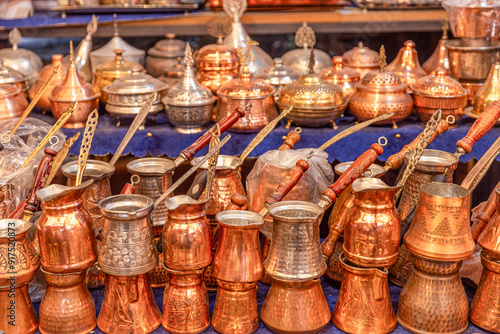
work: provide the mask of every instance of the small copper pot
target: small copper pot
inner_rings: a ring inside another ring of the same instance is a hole
[[[255,332],[260,326],[257,303],[257,281],[250,283],[228,282],[217,279],[218,289],[212,319],[212,326],[215,331],[225,334],[249,334]]]
[[[121,276],[107,275],[106,280],[106,287],[101,309],[97,322],[97,326],[105,333],[117,333],[144,334],[152,332],[161,324],[162,316],[154,297],[151,287],[148,280],[147,273],[134,276]]]
[[[172,197],[167,199],[168,217],[163,229],[163,250],[165,266],[171,269],[178,270],[189,270],[202,269],[208,266],[212,261],[212,248],[210,227],[204,209],[207,201],[199,201],[191,199],[189,196],[181,195]]]
[[[8,119],[17,117],[21,116],[24,111],[28,106],[28,102],[25,96],[20,89],[13,85],[9,84],[0,84],[0,120]]]
[[[332,315],[332,321],[335,326],[343,331],[350,333],[389,333],[396,327],[397,323],[395,314],[391,302],[388,285],[388,271],[384,268],[364,268],[351,263],[341,254],[339,259],[344,270],[343,273],[342,283],[335,308]]]
[[[310,334],[319,332],[330,321],[331,315],[327,302],[320,283],[320,279],[317,278],[302,282],[286,282],[273,277],[274,281],[262,306],[260,314],[262,320],[274,333],[306,333]]]
[[[30,299],[28,291],[28,284],[35,274],[40,264],[40,259],[33,246],[26,234],[32,226],[30,223],[19,219],[2,219],[0,222],[0,252],[2,259],[2,263],[0,267],[0,327],[9,334],[30,334],[35,332],[38,328],[38,319]]]
[[[164,268],[169,272],[170,282],[165,288],[163,298],[163,314],[162,327],[170,333],[177,334],[193,334],[202,332],[210,326],[208,292],[202,280],[203,270],[180,271]]]
[[[460,278],[459,271],[463,261],[426,260],[413,254],[414,270],[402,290],[399,299],[397,318],[398,322],[406,329],[414,333],[462,333],[468,328],[468,300]]]
[[[52,274],[42,269],[43,274],[47,284],[47,289],[41,302],[39,311],[40,323],[39,331],[43,334],[55,333],[62,334],[71,334],[90,333],[96,326],[96,315],[94,301],[87,287],[84,282],[85,276],[85,271],[75,272],[68,274]]]

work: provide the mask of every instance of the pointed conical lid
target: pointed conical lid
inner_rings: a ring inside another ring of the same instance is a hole
[[[475,98],[474,104],[474,108],[473,112],[480,115],[492,102],[500,100],[500,60],[497,54],[497,60],[492,66],[488,75],[488,76],[483,85],[477,92]]]
[[[417,52],[415,48],[415,42],[409,40],[404,43],[404,47],[400,49],[400,50],[397,56],[387,67],[387,71],[391,71],[400,76],[403,82],[410,86],[414,82],[419,78],[424,76],[427,74],[420,65],[418,58]]]
[[[7,66],[22,73],[27,79],[35,78],[43,67],[43,63],[40,57],[32,51],[25,49],[17,48],[22,36],[19,30],[16,28],[9,33],[9,41],[13,48],[5,48],[0,50],[0,60],[3,60],[5,66]]]
[[[444,44],[447,39],[448,41],[448,20],[444,20],[442,27],[442,36],[438,43],[436,48],[433,53],[421,67],[429,74],[433,71],[439,68],[443,68],[448,71],[450,68],[449,63],[448,52]]]

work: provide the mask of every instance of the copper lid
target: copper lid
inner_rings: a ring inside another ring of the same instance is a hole
[[[115,55],[115,59],[110,61],[105,62],[98,65],[94,68],[94,74],[98,76],[109,78],[118,78],[133,72],[143,72],[145,71],[143,66],[139,64],[130,61],[124,60],[122,55],[125,51],[122,49],[116,49],[112,51],[114,51]]]
[[[61,54],[53,54],[52,57],[52,63],[45,66],[43,68],[40,72],[39,76],[36,80],[40,80],[43,82],[50,76],[54,68],[60,64],[59,70],[52,82],[53,87],[54,86],[61,83],[66,78],[69,67],[69,65],[62,63],[63,55]]]
[[[432,74],[419,79],[415,82],[412,86],[414,93],[436,97],[453,97],[462,96],[468,94],[467,90],[463,88],[461,84],[447,75],[447,71],[443,69],[438,69]]]
[[[273,65],[264,69],[254,76],[255,78],[259,78],[272,85],[275,86],[287,85],[295,81],[300,77],[300,73],[298,70],[284,66],[281,58],[275,58],[273,61]]]
[[[174,58],[182,56],[184,52],[184,41],[177,39],[175,39],[176,35],[170,33],[165,35],[167,39],[158,41],[154,46],[148,50],[148,55],[155,57],[162,58]]]
[[[415,42],[409,40],[404,43],[404,47],[400,49],[398,54],[396,58],[387,66],[387,70],[393,72],[401,77],[403,82],[407,83],[409,85],[413,83],[417,79],[427,74],[420,65],[418,58],[417,52],[415,48]]]
[[[344,60],[346,65],[354,67],[374,67],[378,66],[378,62],[379,56],[377,52],[368,48],[364,46],[362,42],[359,42],[358,46],[350,50],[345,52],[342,56]]]
[[[344,66],[344,59],[340,56],[335,56],[332,60],[333,67],[321,70],[320,74],[324,76],[327,81],[334,83],[354,82],[359,81],[361,75],[357,71],[350,68]]]
[[[12,68],[4,65],[3,61],[0,58],[0,83],[5,84],[11,84],[22,83],[26,81],[27,77],[20,72],[15,70]]]
[[[236,49],[230,46],[225,45],[213,44],[209,44],[199,49],[196,55],[196,62],[199,68],[205,63],[214,64],[232,64],[231,68],[232,67],[238,68],[239,61],[236,53]]]
[[[144,94],[148,93],[159,92],[168,88],[168,85],[153,77],[147,74],[138,72],[133,72],[132,74],[126,75],[116,80],[110,85],[103,88],[104,92],[115,94],[125,94],[129,95],[138,94]]]

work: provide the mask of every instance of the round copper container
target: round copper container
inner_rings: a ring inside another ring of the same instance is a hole
[[[124,50],[120,49],[113,50],[116,55],[114,60],[105,62],[98,65],[94,68],[93,75],[93,79],[92,83],[96,91],[101,93],[100,102],[104,105],[107,101],[107,93],[103,89],[104,87],[109,85],[119,78],[134,72],[138,72],[145,73],[144,67],[141,65],[130,61],[124,60],[123,56]]]
[[[304,74],[308,72],[308,67],[311,50],[306,47],[291,50],[282,55],[283,63],[286,67],[299,71],[299,73]],[[318,71],[327,67],[331,64],[331,57],[327,53],[323,51],[318,49],[314,49],[315,59],[314,69]]]
[[[225,45],[213,44],[202,47],[196,54],[196,62],[198,70],[196,77],[199,83],[211,90],[214,95],[218,88],[223,84],[238,76],[239,60],[237,56],[236,51],[233,47]]]
[[[280,110],[285,109],[288,105],[293,105],[293,110],[285,117],[292,122],[296,125],[315,127],[324,126],[334,122],[344,111],[347,106],[348,102],[344,96],[340,87],[325,80],[322,75],[312,72],[302,76],[297,81],[282,88],[277,104]]]
[[[300,72],[295,69],[287,67],[283,64],[283,60],[280,58],[275,58],[273,61],[273,65],[266,68],[261,71],[255,75],[255,77],[263,80],[274,87],[277,91],[278,95],[282,87],[295,81],[300,77]]]
[[[28,106],[28,102],[25,96],[18,87],[10,84],[0,84],[0,120],[8,119],[21,116],[21,115]]]
[[[167,84],[169,87],[173,87],[181,81],[184,74],[184,70],[185,68],[183,64],[182,63],[182,58],[178,57],[177,60],[176,64],[170,66],[166,68],[164,72],[158,79],[163,82]]]
[[[360,73],[360,77],[362,77],[369,72],[375,70],[379,68],[378,63],[379,56],[377,52],[368,48],[364,46],[362,42],[359,42],[358,46],[350,50],[345,52],[342,56],[345,62],[345,66],[354,69]]]
[[[62,62],[63,56],[60,54],[53,54],[52,57],[52,63],[44,67],[40,72],[39,77],[35,81],[35,83],[32,87],[29,92],[29,98],[32,100],[38,92],[52,72],[56,66],[60,65],[59,70],[55,76],[50,84],[37,102],[36,106],[44,110],[49,111],[51,107],[50,99],[48,99],[54,87],[61,84],[64,80],[66,78],[69,66],[63,63]]]
[[[400,49],[398,54],[394,60],[388,65],[385,70],[393,72],[399,76],[400,76],[402,82],[408,86],[408,91],[411,92],[410,86],[418,79],[428,74],[422,69],[422,68],[419,62],[417,52],[415,48],[415,42],[409,40],[404,43],[404,47]]]
[[[333,67],[324,69],[319,73],[324,76],[327,81],[340,86],[345,97],[349,99],[351,95],[355,92],[355,88],[356,82],[360,81],[360,74],[358,71],[343,65],[345,65],[344,60],[341,56],[335,56],[332,61]]]
[[[3,61],[0,58],[0,84],[11,84],[17,86],[27,97],[29,86],[29,81],[27,77],[23,74],[21,72],[17,71],[12,68],[8,66],[4,65]]]
[[[182,57],[184,54],[185,43],[179,39],[175,39],[175,34],[167,34],[165,40],[158,41],[153,47],[148,50],[145,65],[147,72],[153,76],[158,77],[162,75],[166,69],[176,65],[178,57]]]
[[[448,76],[446,70],[442,69],[438,69],[434,74],[418,79],[412,86],[414,101],[418,115],[423,124],[426,124],[436,110],[441,109],[443,119],[450,115],[456,119],[451,125],[456,125],[463,115],[467,104],[468,92],[460,83]]]

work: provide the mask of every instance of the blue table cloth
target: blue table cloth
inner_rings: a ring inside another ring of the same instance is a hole
[[[336,160],[341,162],[354,160],[358,157],[382,136],[387,137],[388,143],[379,159],[383,162],[391,155],[401,150],[404,145],[409,143],[425,129],[414,115],[403,122],[398,123],[398,128],[394,129],[390,126],[370,126],[339,141],[326,150],[329,155],[329,162]],[[195,134],[187,135],[176,132],[168,121],[164,113],[160,113],[157,118],[157,123],[148,118],[145,130],[138,130],[122,154],[140,157],[165,155],[169,157],[177,157],[181,150],[192,144],[201,134]],[[116,128],[116,120],[106,114],[101,114],[91,147],[90,154],[98,156],[113,154],[118,147],[128,128],[127,123]],[[300,141],[296,144],[295,148],[316,148],[341,131],[353,125],[356,120],[352,117],[345,117],[337,121],[338,129],[334,131],[331,127],[311,128],[303,128]],[[437,138],[427,147],[453,153],[456,149],[456,142],[465,136],[475,119],[463,118],[457,127],[451,129]],[[285,129],[285,122],[282,121],[249,156],[257,157],[269,150],[278,148],[283,142],[282,138],[291,130]],[[500,126],[492,128],[484,137],[477,142],[470,154],[465,154],[460,158],[460,162],[466,162],[473,158],[479,159],[500,135]],[[221,154],[234,155],[239,155],[256,135],[230,132],[232,138],[221,150]],[[42,115],[38,110],[31,115],[53,124],[55,120],[51,115]],[[79,139],[70,150],[71,155],[78,155],[83,135]],[[67,136],[72,136],[79,131],[83,133],[84,129],[62,129]],[[198,155],[206,153],[208,148],[204,148]]]

